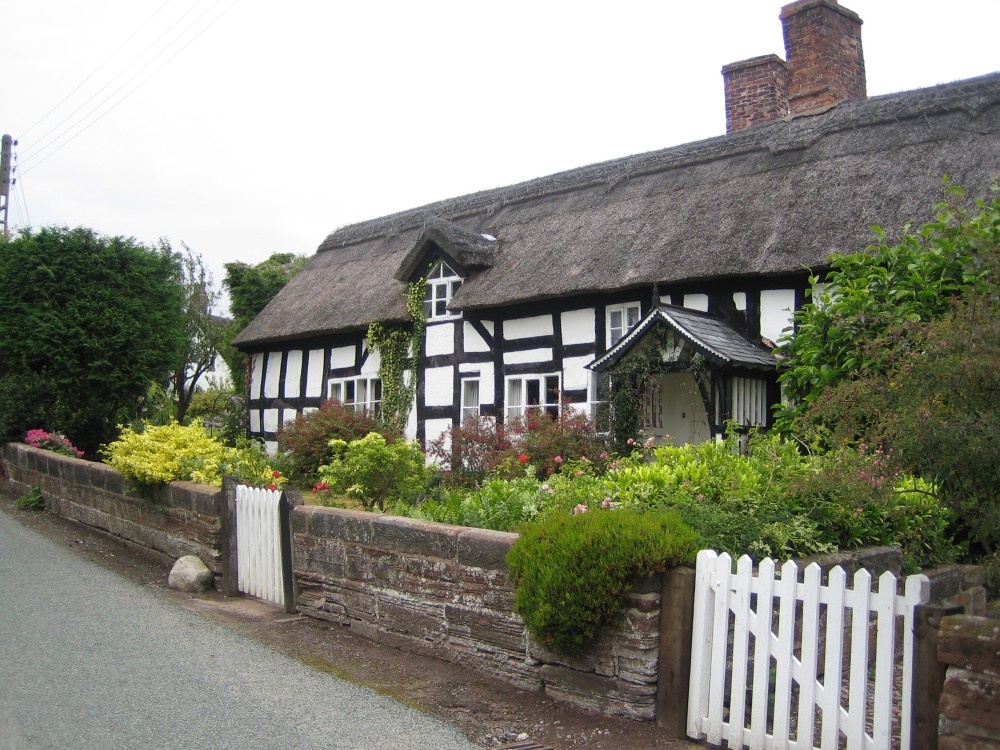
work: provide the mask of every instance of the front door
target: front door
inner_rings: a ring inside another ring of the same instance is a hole
[[[660,438],[669,436],[674,445],[707,442],[711,435],[704,403],[693,375],[687,372],[661,374],[653,377],[647,390],[644,419],[644,426],[646,433]]]

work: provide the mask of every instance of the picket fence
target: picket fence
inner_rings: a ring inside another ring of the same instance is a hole
[[[281,522],[280,511],[282,495],[280,491],[238,485],[236,495],[237,570],[238,591],[284,606],[285,602],[284,574],[281,547]]]
[[[912,708],[914,608],[929,599],[930,584],[925,575],[908,576],[904,595],[897,595],[897,580],[891,572],[882,573],[873,591],[871,574],[862,568],[855,575],[850,589],[844,569],[834,566],[823,585],[820,565],[808,565],[800,582],[798,564],[786,561],[776,578],[774,560],[764,559],[754,577],[751,558],[741,556],[734,575],[730,556],[703,549],[697,560],[687,735],[713,744],[755,750],[838,750],[909,750],[910,712]],[[900,728],[895,737],[892,726],[897,644],[896,617],[902,617],[902,686]]]

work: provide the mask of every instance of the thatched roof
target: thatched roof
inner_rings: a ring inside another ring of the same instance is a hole
[[[310,262],[236,339],[244,347],[340,331],[361,330],[372,320],[403,321],[406,271],[414,269],[426,239],[453,243],[453,253],[476,258],[451,307],[472,311],[569,295],[675,284],[728,276],[768,276],[822,267],[831,253],[862,250],[875,239],[870,227],[877,224],[892,234],[908,221],[925,221],[942,194],[942,174],[980,196],[1000,174],[1000,79],[999,74],[903,93],[844,102],[821,114],[771,122],[715,138],[594,165],[507,187],[476,193],[337,229],[327,237]]]

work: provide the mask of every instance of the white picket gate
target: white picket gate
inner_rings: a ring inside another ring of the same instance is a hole
[[[820,566],[809,564],[800,583],[795,562],[785,562],[776,578],[774,561],[763,559],[754,577],[752,559],[742,556],[733,575],[731,556],[703,549],[697,557],[688,719],[688,736],[714,744],[754,750],[836,750],[844,747],[848,750],[909,750],[910,712],[912,708],[913,608],[929,599],[929,581],[923,574],[907,577],[904,596],[897,595],[897,578],[887,571],[879,577],[877,590],[872,591],[872,575],[860,569],[848,589],[845,570],[833,567],[824,586]],[[902,617],[903,644],[901,714],[896,745],[892,729],[897,615]]]
[[[285,602],[285,592],[281,546],[280,491],[238,485],[236,495],[236,523],[238,579],[238,587],[241,592],[284,606]]]

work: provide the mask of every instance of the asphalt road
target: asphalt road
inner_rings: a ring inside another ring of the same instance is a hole
[[[367,689],[314,670],[162,600],[141,587],[99,567],[30,530],[0,511],[0,750],[170,749],[309,750],[316,748],[467,750],[474,747],[449,725]]]

